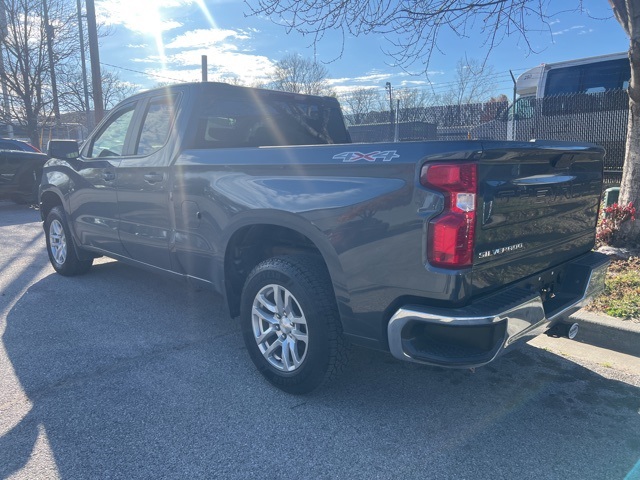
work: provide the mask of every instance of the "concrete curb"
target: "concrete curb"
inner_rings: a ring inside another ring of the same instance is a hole
[[[640,357],[640,323],[630,320],[623,320],[602,314],[580,310],[570,317],[571,320],[577,322],[580,328],[575,340],[584,343],[625,354]]]

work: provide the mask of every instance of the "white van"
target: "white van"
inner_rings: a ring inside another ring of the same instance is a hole
[[[624,162],[628,114],[628,88],[631,74],[628,53],[623,52],[612,54],[539,65],[522,73],[516,81],[516,92],[519,97],[502,118],[506,126],[506,139],[524,141],[539,139],[593,142],[606,148],[604,166],[606,183],[611,185],[620,183]]]
[[[572,94],[595,94],[616,91],[627,91],[630,79],[630,65],[627,51],[611,54],[540,65],[530,69],[521,74],[516,81],[516,93],[519,97],[510,109],[507,136],[510,140],[520,139],[524,135],[529,135],[530,128],[525,128],[524,124],[518,129],[518,123],[533,118],[537,105],[544,104],[544,111],[538,113],[547,116],[571,113],[566,101],[561,100],[541,103],[539,99],[554,97],[565,99]],[[536,131],[538,139],[546,137],[546,132]],[[615,103],[613,109],[617,109],[619,104]]]
[[[597,93],[617,89],[626,89],[629,83],[630,75],[630,66],[627,52],[611,54],[540,65],[526,71],[517,78],[516,85],[516,93],[521,97],[531,97],[542,98],[546,96],[575,93]]]

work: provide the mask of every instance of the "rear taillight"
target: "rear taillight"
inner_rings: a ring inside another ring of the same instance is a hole
[[[429,222],[427,240],[427,258],[431,265],[444,268],[461,268],[470,267],[473,263],[473,254],[475,238],[477,182],[477,163],[452,164],[429,164],[422,167],[420,179],[421,184],[427,188],[442,192],[445,198],[444,211]]]

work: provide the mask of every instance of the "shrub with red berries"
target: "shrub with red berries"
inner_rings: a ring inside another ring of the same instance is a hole
[[[601,213],[596,233],[596,239],[598,246],[607,245],[614,245],[616,240],[617,233],[618,233],[622,224],[628,221],[635,221],[636,210],[631,201],[625,207],[616,203],[601,210]]]

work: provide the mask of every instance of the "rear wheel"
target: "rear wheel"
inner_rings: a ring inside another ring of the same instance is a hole
[[[320,259],[310,256],[284,256],[268,259],[261,263],[250,273],[243,290],[241,310],[241,318],[244,341],[252,360],[260,372],[275,386],[289,393],[300,394],[310,392],[339,373],[347,361],[348,346],[341,334],[341,327],[334,295],[326,268]]]
[[[47,216],[45,223],[45,230],[48,256],[53,267],[59,274],[66,276],[73,276],[85,273],[89,270],[92,264],[93,260],[80,260],[77,256],[74,243],[67,223],[66,216],[62,207],[58,206],[52,209]]]

